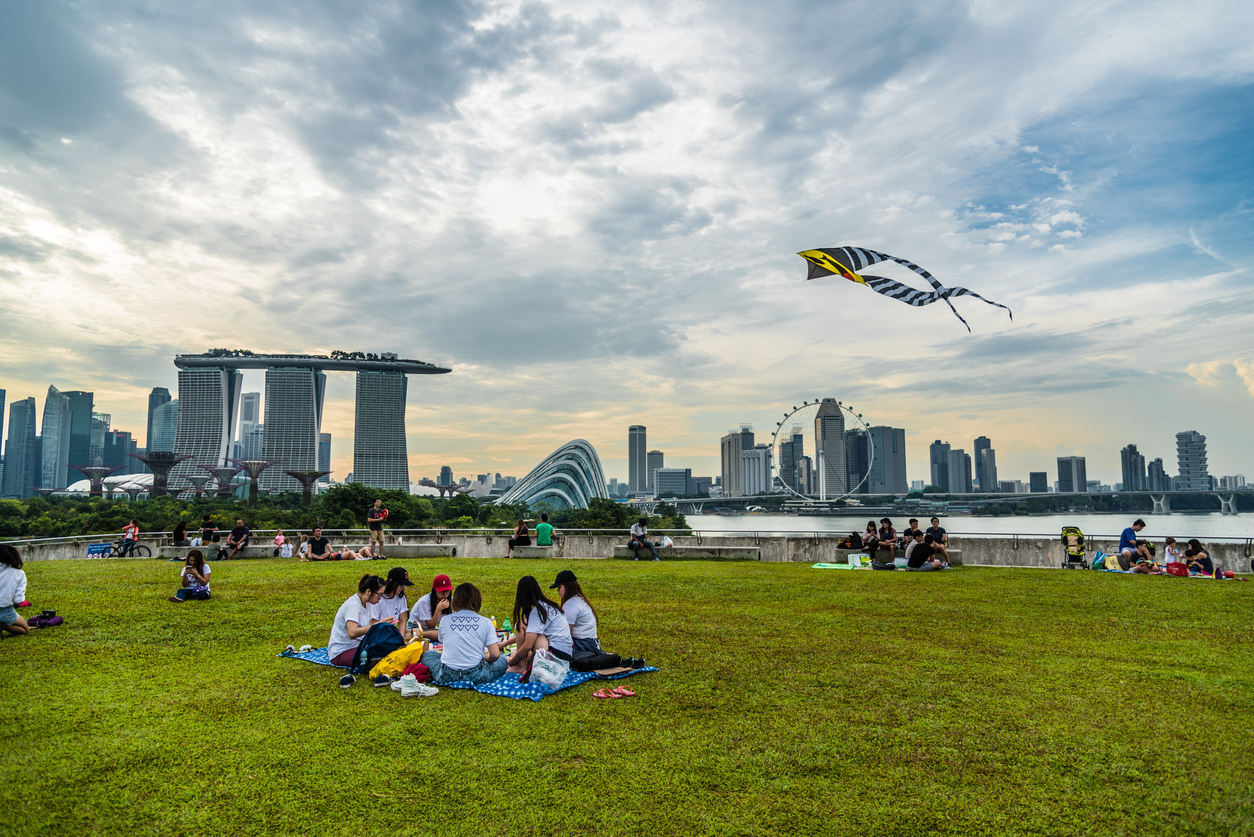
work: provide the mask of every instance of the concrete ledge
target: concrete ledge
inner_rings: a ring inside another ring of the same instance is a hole
[[[755,546],[692,546],[664,547],[658,546],[659,557],[663,560],[752,561],[760,561],[760,549]],[[632,560],[637,556],[630,547],[621,545],[613,547],[612,558]],[[648,549],[641,548],[640,553],[640,560],[652,560],[652,556]]]
[[[388,559],[397,558],[457,557],[457,546],[452,543],[425,543],[411,544],[407,543],[386,545],[384,551]]]
[[[185,560],[189,551],[193,549],[199,549],[203,553],[207,553],[208,547],[185,547],[161,546],[156,557],[163,559],[174,559]],[[245,548],[236,556],[236,560],[273,557],[274,545],[271,543],[264,546],[251,545]],[[218,544],[225,551],[230,549],[223,544]]]
[[[532,545],[534,546],[516,546],[513,550],[513,557],[518,558],[554,558],[554,549],[552,545],[546,546]]]

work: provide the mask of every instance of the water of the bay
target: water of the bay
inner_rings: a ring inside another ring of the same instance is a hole
[[[1059,536],[1063,526],[1076,526],[1089,537],[1115,537],[1137,517],[1106,514],[1051,514],[1047,515],[990,517],[968,516],[943,517],[941,525],[953,534],[988,535]],[[726,515],[689,514],[685,517],[693,529],[712,533],[720,531],[737,532],[745,531],[779,535],[825,532],[847,534],[854,531],[861,532],[870,518],[878,518],[884,515],[838,516],[804,516],[772,514]],[[1140,536],[1158,541],[1168,536],[1184,541],[1190,538],[1243,540],[1254,536],[1254,515],[1223,515],[1215,513],[1174,513],[1169,515],[1142,516],[1148,525]],[[906,528],[908,517],[893,517],[893,526],[899,530]],[[929,524],[925,519],[921,525],[926,529]]]

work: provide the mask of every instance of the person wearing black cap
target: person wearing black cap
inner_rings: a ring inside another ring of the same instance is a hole
[[[399,628],[407,642],[410,638],[406,615],[409,610],[405,589],[412,584],[404,567],[395,567],[388,573],[385,587],[378,602],[372,606],[372,617],[377,622],[390,622]]]
[[[560,598],[560,606],[569,625],[574,652],[585,651],[600,653],[601,649],[597,634],[598,623],[596,613],[583,591],[575,574],[569,570],[561,570],[549,589],[556,589]]]

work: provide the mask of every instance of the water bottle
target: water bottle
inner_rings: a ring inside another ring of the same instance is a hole
[[[511,632],[512,629],[509,617],[506,616],[502,625],[502,629],[507,633]]]

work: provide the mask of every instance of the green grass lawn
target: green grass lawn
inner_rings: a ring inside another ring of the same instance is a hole
[[[325,645],[332,616],[364,570],[385,571],[393,562],[336,565],[274,560],[214,564],[212,602],[170,605],[178,564],[153,561],[70,561],[27,564],[31,601],[65,615],[65,626],[0,643],[3,763],[0,834],[628,835],[1225,834],[1254,832],[1254,584],[1057,571],[970,568],[934,575],[813,570],[804,565],[431,559],[402,562],[416,580],[441,572],[481,586],[485,615],[506,616],[519,574],[533,572],[546,586],[560,568],[574,568],[601,615],[601,639],[608,649],[645,657],[662,671],[626,680],[640,698],[596,701],[592,682],[533,703],[446,689],[431,699],[410,699],[363,684],[339,690],[338,670],[273,657],[286,643]]]

